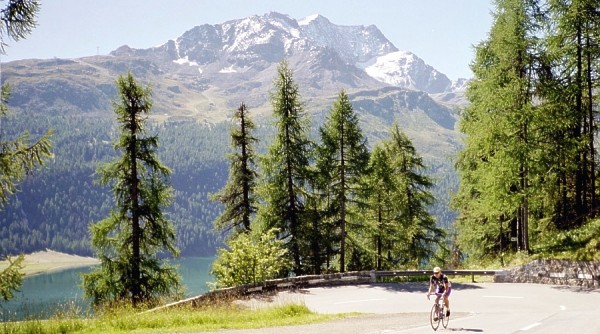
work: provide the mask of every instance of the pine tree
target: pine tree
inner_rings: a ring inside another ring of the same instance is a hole
[[[176,293],[180,285],[180,280],[175,268],[162,264],[157,253],[165,251],[177,256],[178,252],[174,245],[175,236],[172,224],[163,214],[164,208],[168,206],[172,199],[172,190],[168,183],[169,169],[158,160],[156,153],[158,142],[157,136],[148,136],[145,127],[145,120],[151,109],[150,89],[141,87],[135,80],[130,72],[125,76],[120,76],[117,81],[120,103],[114,102],[114,108],[121,131],[120,137],[115,144],[115,149],[123,154],[114,161],[106,164],[99,169],[100,183],[104,185],[112,185],[116,207],[106,219],[94,224],[91,228],[92,243],[101,262],[100,270],[84,275],[84,284],[85,294],[93,299],[95,305],[129,300],[134,306],[143,302],[153,303],[158,297]]]
[[[367,172],[369,153],[366,143],[366,139],[363,135],[359,124],[358,117],[352,106],[346,93],[343,89],[339,94],[324,124],[320,129],[321,143],[317,149],[317,167],[324,175],[326,181],[325,190],[329,195],[327,212],[339,233],[339,271],[344,273],[346,262],[346,247],[349,240],[348,236],[350,232],[357,233],[364,227],[359,221],[356,212],[360,192],[364,189],[362,175]],[[360,251],[361,245],[357,241],[354,245],[356,251]]]
[[[256,211],[256,202],[254,194],[257,176],[257,172],[254,169],[254,161],[255,155],[254,146],[258,140],[253,136],[252,131],[256,128],[249,115],[246,106],[242,103],[233,116],[235,122],[239,122],[238,125],[230,130],[231,138],[231,142],[234,152],[229,156],[230,164],[230,169],[228,182],[223,189],[211,198],[224,204],[224,211],[214,222],[215,227],[220,230],[226,230],[235,229],[239,232],[246,232],[251,230],[250,222]]]
[[[298,85],[294,82],[292,72],[289,68],[287,62],[282,61],[278,67],[271,98],[277,131],[273,142],[262,160],[263,180],[260,191],[264,203],[257,211],[264,230],[275,228],[280,232],[280,238],[286,241],[286,246],[293,261],[293,269],[296,274],[303,274],[302,256],[300,246],[303,242],[303,216],[305,211],[306,191],[305,187],[308,176],[310,142],[308,138],[308,120],[303,108],[300,98]]]

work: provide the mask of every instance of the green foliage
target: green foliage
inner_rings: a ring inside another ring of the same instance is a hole
[[[237,235],[229,241],[229,250],[224,249],[220,249],[211,271],[216,278],[215,288],[222,288],[261,282],[270,279],[277,278],[285,270],[289,268],[288,252],[284,245],[283,240],[277,238],[278,230],[272,229],[262,233],[241,233]]]
[[[230,165],[229,180],[223,189],[218,193],[213,195],[211,199],[220,201],[224,205],[224,209],[221,215],[215,220],[214,225],[217,230],[225,230],[236,229],[236,232],[242,232],[251,230],[250,221],[256,211],[255,187],[258,175],[255,169],[255,150],[254,146],[258,139],[252,135],[255,126],[248,113],[246,106],[242,103],[234,115],[234,121],[240,123],[235,125],[230,131],[233,153],[229,155]]]
[[[150,91],[139,86],[130,72],[127,76],[120,76],[117,82],[119,92],[120,104],[115,103],[115,111],[122,133],[114,147],[123,154],[114,161],[107,163],[99,169],[100,183],[104,185],[112,185],[116,206],[107,218],[91,226],[92,243],[101,262],[101,269],[83,276],[85,296],[91,297],[95,305],[129,300],[134,306],[144,302],[151,302],[164,295],[175,295],[180,285],[180,279],[175,268],[162,264],[158,257],[160,251],[165,251],[177,256],[178,252],[174,245],[175,236],[173,227],[163,213],[163,209],[169,205],[172,199],[172,190],[168,184],[169,169],[160,162],[155,154],[159,139],[155,136],[145,136],[144,121],[151,108]]]
[[[36,167],[44,164],[44,160],[52,157],[50,137],[53,131],[49,131],[32,143],[29,132],[25,131],[17,136],[14,140],[0,140],[0,208],[2,208],[10,195],[14,194],[16,190],[16,183],[23,180],[27,174],[31,173]],[[10,94],[10,89],[7,83],[1,86],[0,117],[4,117],[7,111],[6,104]]]
[[[10,257],[5,258],[8,262],[8,266],[1,271],[0,272],[0,295],[5,302],[13,298],[14,296],[13,292],[18,290],[22,284],[22,282],[24,275],[20,270],[23,268],[24,255],[19,255],[15,260]]]
[[[377,268],[396,268],[401,267],[418,268],[432,260],[443,261],[444,257],[437,256],[436,248],[445,249],[445,231],[436,226],[435,218],[427,211],[434,200],[430,190],[433,186],[432,180],[423,174],[425,166],[410,140],[401,130],[398,124],[394,124],[390,130],[390,138],[379,143],[371,155],[368,183],[371,192],[367,198],[369,204],[366,210],[368,220],[376,227],[373,232],[376,248],[375,252],[379,263]]]
[[[0,53],[5,54],[5,48],[7,45],[4,41],[8,38],[17,41],[26,37],[37,26],[36,17],[39,11],[39,1],[35,0],[26,0],[16,1],[12,0],[7,2],[5,6],[1,11],[0,20],[2,24],[0,24]]]
[[[547,258],[558,258],[573,259],[581,261],[596,261],[600,259],[600,219],[594,219],[581,227],[566,231],[557,230],[547,233],[542,240],[542,241],[534,245],[533,249],[535,253]]]
[[[354,110],[346,92],[342,90],[334,103],[329,115],[320,129],[321,142],[317,149],[316,167],[319,172],[319,183],[320,191],[327,197],[323,199],[327,203],[325,220],[330,222],[339,238],[339,270],[344,273],[346,264],[346,247],[359,249],[363,247],[357,244],[352,245],[352,240],[358,240],[366,227],[360,220],[359,214],[360,196],[364,188],[363,175],[368,172],[369,152],[367,146],[367,141],[363,134],[358,121],[358,115]]]
[[[309,164],[311,143],[308,137],[308,120],[300,99],[298,85],[294,82],[292,72],[285,61],[282,61],[278,68],[271,97],[276,130],[275,137],[266,154],[261,160],[262,174],[261,183],[258,191],[263,203],[258,212],[260,223],[265,229],[276,228],[281,232],[280,239],[285,240],[286,245],[293,260],[293,269],[296,274],[303,274],[300,249],[303,237],[302,233],[304,229],[302,225],[305,208],[306,183],[309,176]]]

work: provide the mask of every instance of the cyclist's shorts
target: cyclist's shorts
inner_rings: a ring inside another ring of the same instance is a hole
[[[451,289],[452,290],[451,286],[449,287],[448,288],[446,295],[447,294],[448,297],[451,293]],[[439,291],[438,289],[437,293],[441,293],[442,294],[446,292],[444,291]]]

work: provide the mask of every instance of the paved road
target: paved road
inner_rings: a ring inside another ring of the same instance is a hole
[[[438,332],[518,334],[555,333],[577,334],[582,333],[600,333],[600,290],[585,290],[574,288],[532,284],[509,284],[505,283],[465,284],[454,283],[451,299],[452,316],[447,329],[439,328]],[[360,312],[367,315],[313,325],[253,330],[223,331],[218,333],[253,334],[278,334],[301,333],[322,334],[429,333],[433,332],[428,322],[428,312],[432,302],[428,301],[425,294],[427,287],[424,283],[404,283],[402,284],[382,284],[309,289],[296,292],[283,292],[272,298],[269,302],[279,304],[292,302],[303,303],[313,311],[321,313]],[[248,303],[258,308],[265,302],[255,300]]]

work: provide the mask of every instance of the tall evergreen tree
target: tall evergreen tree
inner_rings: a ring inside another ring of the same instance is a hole
[[[372,224],[373,245],[375,256],[375,265],[377,270],[390,269],[394,266],[394,257],[397,253],[394,248],[401,239],[402,231],[400,224],[397,224],[400,210],[400,205],[398,187],[391,162],[391,158],[388,153],[383,144],[377,144],[370,155],[369,168],[370,172],[366,177],[366,181],[369,190],[366,195],[368,207],[364,212],[366,221]]]
[[[454,203],[460,214],[458,221],[459,239],[464,249],[482,254],[496,254],[505,236],[501,235],[502,225],[508,225],[517,239],[518,248],[525,251],[529,249],[529,225],[531,197],[534,192],[531,176],[539,166],[535,156],[539,151],[536,146],[535,133],[536,109],[533,99],[535,58],[531,57],[535,48],[535,32],[531,17],[529,2],[518,0],[497,0],[493,26],[487,40],[477,46],[475,60],[471,67],[475,77],[468,87],[467,96],[470,102],[463,115],[460,126],[460,131],[466,134],[465,147],[459,155],[457,166],[461,183]]]
[[[386,143],[387,155],[391,157],[391,164],[397,187],[399,210],[394,210],[400,215],[396,218],[400,221],[400,229],[396,232],[403,236],[404,242],[399,245],[403,248],[398,256],[402,265],[410,264],[414,268],[418,268],[421,264],[434,257],[436,247],[445,247],[445,232],[436,226],[435,218],[427,211],[434,201],[434,197],[429,191],[433,186],[431,179],[423,174],[426,168],[422,159],[417,152],[408,136],[402,132],[398,124],[394,124],[390,132],[392,137]]]
[[[2,135],[1,118],[5,116],[8,111],[7,104],[10,94],[10,85],[6,83],[0,87],[0,209],[2,209],[9,196],[17,190],[17,183],[22,180],[37,167],[43,165],[45,159],[52,157],[50,137],[53,131],[48,131],[33,143],[28,132],[22,133],[14,140],[3,140]],[[37,23],[36,18],[39,8],[39,2],[35,0],[24,0],[20,1],[9,1],[0,12],[0,54],[5,54],[6,39],[17,41],[26,37],[35,27]],[[20,272],[25,256],[21,255],[15,259],[7,258],[9,265],[0,272],[0,295],[5,301],[14,297],[13,291],[18,290],[21,285],[24,274]]]
[[[280,231],[280,238],[286,241],[286,246],[293,261],[293,269],[296,274],[303,273],[302,255],[299,248],[302,243],[306,193],[305,187],[308,176],[310,140],[308,138],[309,123],[301,102],[298,85],[293,81],[293,74],[286,61],[282,61],[278,66],[277,73],[271,98],[277,130],[275,138],[262,162],[263,182],[260,192],[264,202],[258,213],[266,229],[275,228]]]
[[[24,179],[26,175],[38,166],[42,165],[44,160],[52,156],[50,138],[53,131],[49,131],[33,143],[28,132],[23,133],[15,139],[6,141],[0,137],[0,209],[6,201],[8,197],[16,191],[16,184]],[[21,1],[8,1],[0,13],[0,54],[5,54],[6,39],[17,41],[26,37],[36,26],[36,17],[39,10],[39,2],[35,0],[23,0]],[[0,89],[0,131],[1,129],[1,117],[5,116],[8,110],[7,104],[10,94],[10,87],[7,82]]]
[[[257,176],[254,166],[255,153],[254,146],[258,140],[252,133],[255,128],[255,126],[248,113],[246,106],[242,103],[235,113],[233,118],[238,124],[230,130],[231,138],[231,142],[234,152],[230,154],[229,158],[230,162],[230,169],[228,182],[222,190],[212,197],[224,204],[224,211],[214,222],[215,227],[220,230],[224,230],[235,229],[240,232],[248,232],[251,228],[250,223],[252,218],[256,211],[255,189]]]
[[[317,168],[323,173],[326,180],[325,189],[329,195],[327,211],[339,234],[339,271],[344,273],[346,262],[346,245],[353,239],[348,237],[350,232],[358,233],[364,227],[358,218],[356,210],[360,192],[364,189],[363,174],[367,172],[369,157],[366,141],[359,124],[358,117],[352,106],[346,93],[343,89],[339,94],[324,124],[320,129],[321,143],[318,149]],[[355,250],[359,252],[361,244],[355,243]]]
[[[178,252],[174,245],[175,237],[173,226],[162,212],[172,201],[172,190],[168,183],[169,169],[160,162],[156,155],[158,140],[157,136],[148,136],[144,126],[152,105],[150,88],[144,88],[137,83],[131,73],[118,77],[117,84],[120,101],[114,103],[114,109],[120,126],[121,134],[114,148],[123,154],[114,161],[106,164],[99,169],[100,183],[104,185],[112,185],[116,207],[107,218],[91,226],[92,243],[101,262],[100,269],[85,275],[83,280],[85,293],[96,304],[119,301],[129,301],[134,305],[138,305],[142,302],[153,302],[156,298],[177,292],[181,282],[175,268],[162,264],[157,253],[165,251],[177,256]]]
[[[598,204],[596,185],[596,155],[594,143],[596,132],[595,120],[597,116],[595,104],[599,73],[596,65],[600,57],[600,51],[597,46],[600,38],[600,17],[598,13],[598,0],[549,0],[547,14],[544,18],[547,30],[546,43],[550,75],[546,76],[542,93],[543,100],[549,105],[548,110],[554,116],[552,124],[556,128],[551,138],[555,146],[550,148],[557,153],[562,159],[554,170],[559,171],[558,180],[558,192],[555,217],[556,226],[562,229],[579,226],[591,215],[596,215]]]

